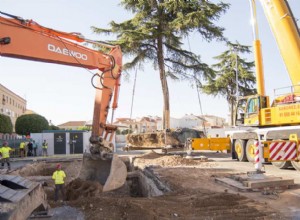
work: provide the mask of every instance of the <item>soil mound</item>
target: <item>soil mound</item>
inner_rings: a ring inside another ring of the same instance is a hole
[[[196,160],[184,158],[182,156],[178,155],[168,155],[164,156],[152,152],[136,158],[134,160],[134,165],[138,165],[140,167],[155,165],[163,167],[167,167],[186,166],[209,167],[215,167],[216,165],[215,163],[202,161],[200,160]]]
[[[66,196],[67,200],[76,200],[81,197],[87,198],[88,197],[94,197],[103,191],[102,190],[103,186],[99,183],[94,181],[88,181],[86,180],[84,181],[78,178],[73,180],[66,186]]]
[[[24,176],[22,177],[35,176],[52,176],[53,173],[56,169],[56,164],[51,164],[43,162],[38,162],[40,163],[28,164],[19,170],[19,175]]]
[[[178,146],[183,147],[187,138],[199,138],[204,136],[203,132],[194,129],[182,128],[183,129],[172,130],[168,132],[162,131],[153,132],[138,134],[130,134],[126,136],[126,140],[129,145],[133,147],[144,147],[142,148],[162,147],[166,145]],[[165,142],[165,137],[167,133],[167,137]]]

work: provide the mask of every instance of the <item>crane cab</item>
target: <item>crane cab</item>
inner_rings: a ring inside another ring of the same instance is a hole
[[[294,92],[282,95],[275,98],[271,106],[269,103],[269,97],[265,96],[257,95],[244,97],[238,100],[238,103],[236,109],[236,116],[235,125],[238,126],[268,127],[271,126],[296,125],[300,125],[300,94]]]
[[[269,97],[267,96],[253,95],[254,96],[249,96],[239,99],[237,104],[236,111],[236,125],[239,126],[261,126],[262,122],[262,111],[268,108],[269,106]]]

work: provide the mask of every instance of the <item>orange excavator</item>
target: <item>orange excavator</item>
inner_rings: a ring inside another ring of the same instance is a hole
[[[111,143],[117,127],[111,124],[107,124],[107,120],[109,109],[112,108],[112,121],[113,119],[113,113],[117,107],[122,65],[122,53],[119,46],[109,44],[105,42],[88,40],[78,33],[68,33],[41,26],[37,22],[2,12],[0,12],[0,55],[7,57],[67,65],[84,68],[91,70],[99,70],[92,77],[92,84],[96,89],[93,118],[92,133],[90,140],[90,152],[83,155],[83,162],[79,177],[84,180],[92,180],[99,181],[103,186],[103,191],[109,191],[120,187],[125,183],[127,174],[125,165],[119,157],[113,153],[113,144]],[[99,47],[100,51],[87,47],[87,44]]]

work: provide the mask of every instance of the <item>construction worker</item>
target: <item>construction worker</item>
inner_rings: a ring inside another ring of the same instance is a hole
[[[62,197],[64,201],[65,199],[64,182],[64,178],[66,178],[66,175],[64,171],[60,169],[62,169],[62,168],[61,164],[57,164],[56,169],[57,170],[53,173],[52,178],[55,182],[55,193],[54,197],[55,203],[58,199],[59,190],[60,192],[61,190]]]
[[[36,156],[37,156],[38,143],[35,142],[35,140],[33,140],[33,155]]]
[[[48,144],[45,139],[44,142],[42,144],[42,152],[43,156],[48,156],[47,150],[48,148]]]
[[[23,141],[21,141],[19,147],[20,152],[20,156],[23,157],[25,156],[25,142]]]
[[[10,152],[14,150],[8,146],[8,142],[5,141],[3,144],[2,148],[0,150],[2,156],[1,163],[1,169],[5,168],[4,167],[5,162],[7,163],[8,169],[9,170],[11,169],[10,162]]]

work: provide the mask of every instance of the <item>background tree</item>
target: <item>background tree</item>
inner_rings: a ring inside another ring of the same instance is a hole
[[[53,125],[49,125],[49,130],[59,130],[61,129],[57,126]]]
[[[163,128],[170,128],[170,116],[169,93],[167,81],[167,77],[184,80],[192,80],[195,75],[199,75],[205,79],[212,77],[214,73],[207,64],[201,62],[200,57],[189,51],[183,49],[183,40],[191,32],[196,31],[202,35],[202,39],[209,41],[213,39],[223,40],[223,31],[224,29],[214,24],[224,12],[228,9],[229,5],[222,2],[215,4],[208,1],[188,0],[190,1],[182,0],[171,1],[163,0],[122,0],[121,5],[127,10],[133,13],[133,18],[120,23],[110,22],[110,29],[105,29],[93,27],[94,32],[98,33],[117,34],[117,40],[109,42],[120,45],[124,54],[129,56],[131,60],[123,66],[123,70],[130,70],[136,68],[142,68],[145,62],[152,62],[155,69],[158,69],[163,93]]]
[[[30,114],[26,115],[23,115],[17,118],[15,126],[16,133],[20,135],[27,135],[31,133],[39,133],[43,131],[43,130],[47,130],[49,129],[49,125],[47,119],[44,117],[40,115],[36,114]]]
[[[77,130],[90,131],[91,129],[91,127],[85,126],[81,126],[80,128],[79,126]]]
[[[12,133],[13,131],[13,125],[11,120],[10,117],[2,114],[0,114],[0,133]]]
[[[208,95],[219,96],[225,97],[229,105],[229,110],[231,114],[231,124],[235,123],[234,122],[234,113],[236,102],[237,87],[236,74],[236,65],[238,68],[238,92],[239,96],[245,96],[257,93],[256,92],[256,89],[253,88],[256,81],[256,79],[253,72],[253,68],[255,65],[253,61],[249,62],[239,56],[239,54],[246,53],[251,53],[249,46],[240,45],[239,43],[235,43],[237,44],[227,42],[228,49],[218,56],[214,57],[219,62],[211,66],[216,70],[216,77],[213,79],[209,79],[206,85],[200,85],[201,90]]]

